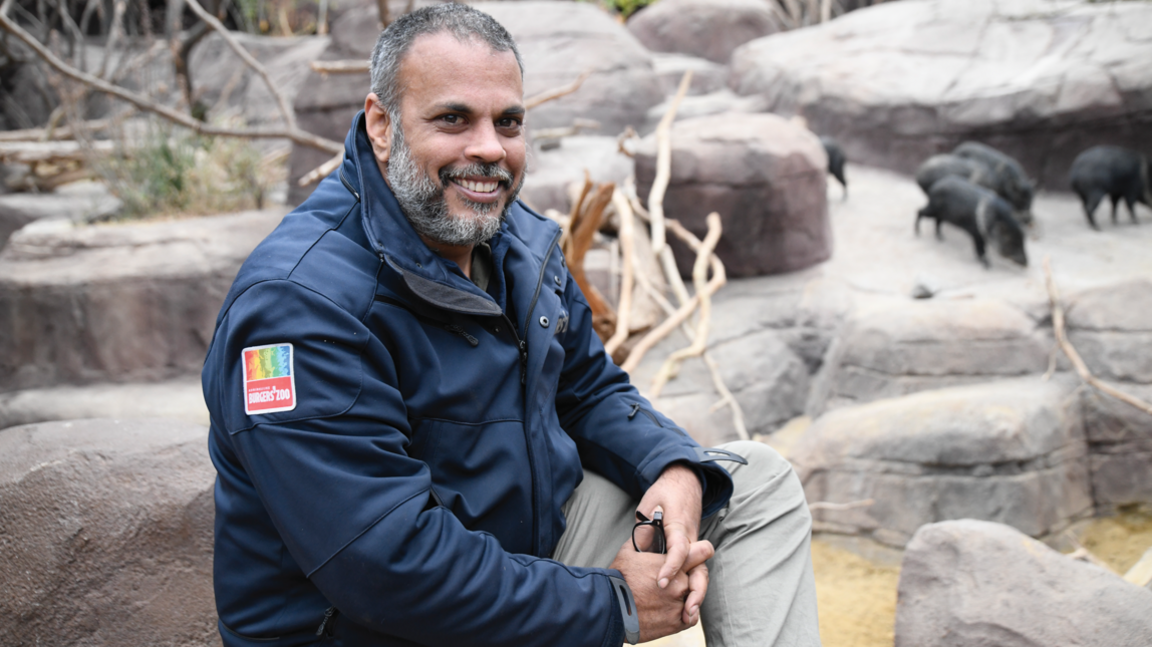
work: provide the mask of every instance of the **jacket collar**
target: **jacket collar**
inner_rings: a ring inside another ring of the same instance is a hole
[[[341,179],[360,200],[364,230],[374,250],[390,267],[401,275],[409,289],[422,299],[440,308],[472,315],[501,315],[502,309],[492,297],[461,275],[451,271],[443,260],[424,244],[402,211],[393,194],[379,171],[366,131],[364,111],[359,111],[345,140],[345,159],[340,169]],[[506,222],[491,243],[494,250],[504,242],[507,226]]]

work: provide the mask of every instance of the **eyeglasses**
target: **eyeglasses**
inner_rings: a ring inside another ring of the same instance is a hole
[[[635,525],[632,532],[632,540],[634,547],[637,552],[664,554],[666,550],[666,543],[663,525],[663,512],[658,510],[653,513],[653,518],[650,520],[637,510],[636,515],[639,520]]]

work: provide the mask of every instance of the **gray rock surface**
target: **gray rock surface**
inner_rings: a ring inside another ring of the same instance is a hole
[[[710,93],[684,97],[677,109],[675,121],[728,113],[757,113],[765,111],[766,103],[763,97],[757,95],[742,97],[735,94],[727,88],[721,88]],[[648,110],[644,125],[638,130],[642,135],[654,132],[671,104],[672,96]]]
[[[135,384],[96,384],[84,386],[61,386],[0,393],[0,429],[39,422],[93,418],[133,419],[138,418],[165,418],[208,426],[209,416],[203,397],[200,380],[194,376],[170,381]]]
[[[61,187],[56,192],[44,194],[22,193],[0,195],[0,251],[11,235],[30,223],[41,220],[49,220],[81,223],[102,220],[120,213],[122,202],[108,192],[104,185],[93,182],[79,182]]]
[[[871,505],[841,510],[814,510],[814,529],[867,536],[893,546],[903,546],[921,525],[949,519],[976,518],[1009,524],[1034,537],[1062,530],[1071,522],[1092,513],[1087,451],[1077,398],[1072,397],[1075,380],[1030,378],[929,391],[837,410],[816,419],[788,456],[803,481],[808,500],[842,503],[872,499]]]
[[[813,391],[808,410],[811,415],[818,415],[829,409],[953,385],[974,383],[998,378],[1045,372],[1049,363],[1050,344],[1035,322],[1023,312],[1003,301],[990,299],[924,300],[899,299],[879,302],[859,310],[849,320],[834,342],[823,371]]]
[[[828,217],[826,190],[826,156],[818,139],[810,132],[773,114],[725,114],[678,121],[672,128],[672,174],[664,200],[665,213],[702,238],[706,231],[705,217],[712,211],[719,212],[725,230],[716,250],[731,278],[796,271],[828,259],[832,252],[831,226]],[[635,159],[638,195],[648,196],[655,177],[656,137],[649,136],[641,143]],[[695,256],[684,246],[674,245],[680,268],[691,268]]]
[[[931,154],[948,151],[965,138],[983,141],[1019,159],[1029,174],[1049,188],[1067,188],[1067,172],[1075,155],[1095,144],[1115,144],[1145,150],[1152,148],[1152,132],[1145,125],[1152,114],[1152,71],[1140,62],[1152,58],[1152,5],[1142,2],[1098,4],[1057,0],[975,0],[970,2],[928,1],[888,3],[857,11],[820,26],[783,33],[749,42],[733,54],[731,85],[739,94],[764,94],[774,112],[803,114],[817,132],[837,138],[850,160],[911,173]]]
[[[927,525],[919,530],[905,551],[899,580],[895,633],[895,647],[988,647],[1043,647],[1061,645],[1088,647],[1142,647],[1152,642],[1152,591],[1138,587],[1096,566],[1071,559],[1009,527],[994,523],[967,519]]]
[[[249,126],[267,126],[283,124],[278,104],[262,79],[240,59],[218,34],[212,33],[193,49],[189,64],[195,96],[218,116],[229,113],[239,115]],[[316,59],[329,47],[330,38],[326,36],[267,37],[235,31],[232,36],[258,61],[264,66],[273,82],[284,96],[290,107],[304,85],[309,64]]]
[[[655,52],[674,52],[698,56],[722,64],[727,63],[733,51],[744,43],[780,31],[781,27],[775,16],[765,3],[754,0],[661,0],[634,14],[627,22],[628,29],[646,47]]]
[[[0,392],[65,384],[150,381],[199,374],[211,336],[216,315],[241,263],[258,243],[282,219],[284,208],[230,215],[111,226],[89,226],[37,232],[26,228],[12,237],[0,256]]]
[[[532,207],[541,212],[550,208],[566,214],[571,210],[567,187],[571,182],[583,182],[586,170],[594,183],[613,182],[620,186],[633,172],[633,160],[620,152],[616,137],[588,135],[561,138],[558,147],[545,150],[533,146],[529,163],[529,171],[520,195]]]
[[[1120,507],[1135,504],[1152,505],[1152,417],[1128,404],[1102,394],[1088,387],[1080,393],[1086,437],[1091,453],[1092,488],[1098,514],[1112,514]],[[1115,388],[1148,402],[1152,402],[1152,386],[1113,383]]]
[[[85,420],[16,427],[0,431],[0,586],[0,628],[5,646],[20,647],[39,645],[144,645],[194,647],[220,645],[212,587],[213,487],[215,472],[206,451],[206,428],[168,420],[133,421]]]
[[[1152,316],[1152,281],[1147,277],[1116,283],[1084,291],[1070,296],[1067,303],[1067,322],[1069,339],[1094,374],[1102,379],[1152,384]]]
[[[698,57],[684,54],[652,52],[653,65],[666,95],[674,95],[685,72],[691,70],[693,74],[687,93],[689,96],[713,93],[727,88],[728,70],[727,66]]]

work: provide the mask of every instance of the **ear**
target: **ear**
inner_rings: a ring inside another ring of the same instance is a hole
[[[366,130],[373,149],[374,156],[383,173],[390,156],[390,149],[393,131],[392,130],[393,124],[387,111],[383,109],[375,93],[370,93],[365,99]]]

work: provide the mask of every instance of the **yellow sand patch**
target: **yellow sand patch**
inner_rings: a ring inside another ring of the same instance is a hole
[[[1112,517],[1094,519],[1078,534],[1080,543],[1098,558],[1103,561],[1117,574],[1123,575],[1137,562],[1146,550],[1152,547],[1152,514],[1145,512],[1132,512]]]

